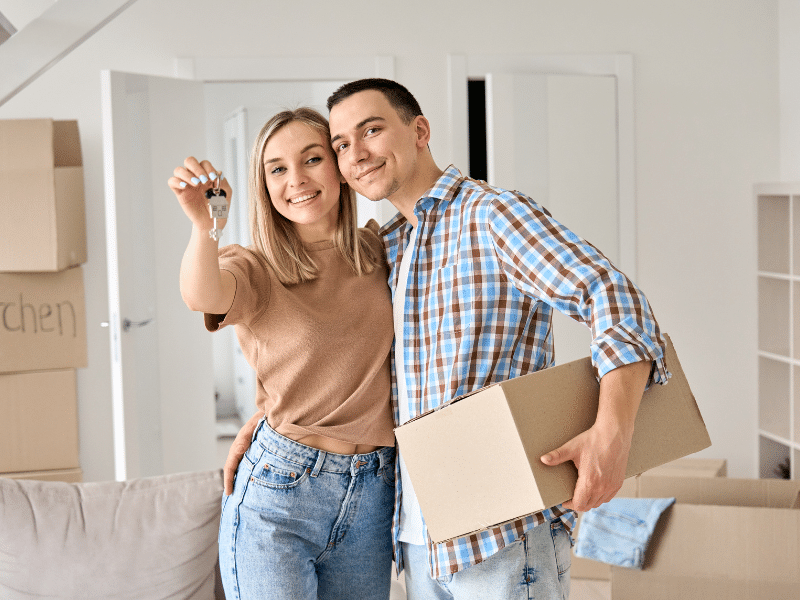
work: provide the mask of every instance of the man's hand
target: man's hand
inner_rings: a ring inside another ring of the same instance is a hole
[[[240,462],[245,453],[251,444],[252,436],[256,428],[259,421],[263,415],[262,411],[257,411],[243,426],[238,433],[231,446],[224,467],[224,491],[225,495],[231,495],[233,491],[234,478]]]
[[[541,458],[543,463],[552,466],[572,460],[578,471],[578,478],[573,498],[562,506],[581,512],[597,507],[613,498],[621,487],[624,480],[635,420],[641,398],[651,370],[651,362],[639,362],[614,369],[605,375],[600,381],[600,398],[597,419],[592,427]]]

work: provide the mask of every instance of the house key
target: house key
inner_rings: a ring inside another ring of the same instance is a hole
[[[209,237],[215,241],[218,241],[222,233],[222,229],[217,228],[217,219],[228,218],[228,204],[226,198],[226,192],[220,187],[222,176],[220,172],[215,181],[214,187],[207,190],[205,194],[208,201],[210,216],[213,220],[213,227],[209,232]]]

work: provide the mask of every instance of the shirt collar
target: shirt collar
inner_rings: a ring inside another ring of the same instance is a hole
[[[463,177],[459,169],[451,164],[443,172],[431,188],[422,195],[415,205],[415,212],[420,208],[424,208],[438,201],[446,202],[452,200],[457,193]],[[410,225],[402,213],[399,213],[380,229],[380,233],[384,238],[391,239],[405,233],[410,229]]]

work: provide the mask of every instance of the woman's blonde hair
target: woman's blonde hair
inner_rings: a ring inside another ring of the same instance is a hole
[[[284,286],[314,280],[318,274],[317,266],[303,245],[292,222],[279,213],[273,205],[267,189],[265,176],[264,155],[267,144],[274,134],[289,123],[300,122],[319,131],[325,139],[330,158],[339,174],[337,161],[328,143],[330,132],[327,120],[314,109],[303,107],[293,110],[285,110],[272,117],[261,129],[256,139],[251,156],[249,183],[249,219],[253,244],[261,252]],[[340,186],[340,193],[337,226],[333,241],[340,254],[358,276],[371,273],[379,263],[380,256],[358,230],[356,218],[356,197],[348,184],[343,182]]]

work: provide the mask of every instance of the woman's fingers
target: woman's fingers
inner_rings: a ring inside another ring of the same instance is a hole
[[[210,182],[215,182],[219,174],[211,163],[206,160],[199,162],[195,157],[191,156],[185,159],[183,166],[177,167],[174,171],[173,175],[184,183],[178,187],[184,188],[191,186],[205,185]]]
[[[168,179],[168,185],[173,192],[178,193],[183,190],[186,186],[186,182],[177,176],[174,176]]]

